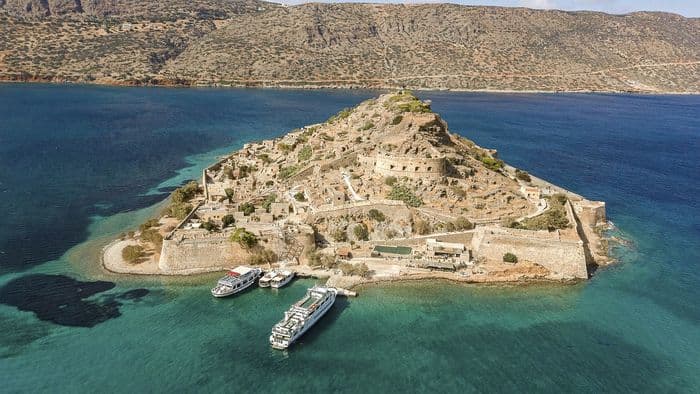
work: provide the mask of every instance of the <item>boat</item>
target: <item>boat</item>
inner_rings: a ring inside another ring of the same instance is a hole
[[[271,281],[278,275],[278,271],[272,270],[264,274],[258,281],[259,288],[260,287],[270,287],[271,283]]]
[[[292,280],[295,275],[294,271],[288,270],[278,271],[275,277],[273,277],[270,284],[272,288],[280,288],[284,286]]]
[[[218,280],[217,285],[210,291],[214,297],[224,297],[232,295],[241,291],[247,288],[255,282],[262,272],[260,268],[252,268],[244,266],[240,266],[230,270],[225,276]]]
[[[308,289],[304,298],[292,305],[290,309],[285,312],[283,320],[274,325],[272,329],[272,333],[269,339],[272,347],[276,349],[282,350],[286,349],[300,337],[310,328],[332,307],[337,295],[337,289],[330,287],[315,287]]]

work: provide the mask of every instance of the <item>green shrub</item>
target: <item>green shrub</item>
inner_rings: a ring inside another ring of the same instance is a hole
[[[397,181],[397,178],[394,176],[389,176],[384,178],[384,183],[389,186],[393,186]]]
[[[233,215],[231,214],[227,214],[222,217],[222,227],[228,227],[234,224],[235,224],[235,219]]]
[[[514,264],[518,262],[518,259],[516,255],[512,253],[508,252],[503,255],[503,261],[505,262],[512,263]]]
[[[366,225],[362,223],[360,223],[353,228],[353,232],[355,236],[358,240],[367,241],[369,238],[369,231]]]
[[[336,114],[330,117],[327,121],[329,123],[333,123],[340,120],[348,118],[351,114],[352,114],[353,110],[349,108],[345,108]]]
[[[347,234],[345,230],[341,229],[337,229],[332,232],[331,236],[335,242],[346,242],[347,240]]]
[[[277,195],[274,193],[270,193],[272,194],[268,195],[262,205],[262,206],[268,213],[270,212],[270,208],[272,203],[276,202],[277,198]]]
[[[293,146],[290,145],[282,142],[280,142],[276,144],[277,148],[284,153],[289,153],[292,149],[293,151]]]
[[[313,151],[312,147],[310,145],[306,145],[299,151],[298,155],[298,159],[300,162],[309,160],[312,157]]]
[[[516,178],[523,181],[528,182],[532,181],[530,176],[526,171],[522,171],[518,169],[516,169],[515,174]]]
[[[268,154],[264,153],[260,154],[259,153],[258,157],[264,164],[268,164],[272,161],[271,160]]]
[[[166,210],[166,213],[170,216],[174,217],[180,220],[182,220],[191,212],[193,208],[191,204],[185,203],[171,203]]]
[[[306,198],[304,193],[300,191],[294,194],[294,197],[297,201],[304,202],[306,201]]]
[[[122,258],[131,264],[134,264],[140,260],[144,255],[144,250],[142,246],[138,245],[128,245],[122,249]]]
[[[284,167],[280,169],[278,173],[278,177],[282,179],[288,179],[298,171],[298,167],[293,165],[292,166]]]
[[[234,189],[230,188],[225,188],[224,191],[227,199],[229,203],[232,203],[234,195]]]
[[[374,127],[375,126],[374,123],[370,122],[366,122],[360,129],[360,131],[366,131]]]
[[[369,218],[378,222],[382,222],[386,219],[384,214],[380,211],[376,209],[372,209],[368,211],[368,216]]]
[[[158,219],[153,218],[148,220],[139,226],[139,230],[142,231],[143,231],[152,227],[157,227],[159,226],[159,222]]]
[[[181,187],[176,189],[172,194],[172,201],[175,203],[181,203],[190,201],[200,190],[198,183],[195,181],[191,181],[185,185]]]
[[[156,229],[150,228],[141,232],[141,239],[146,242],[148,242],[154,245],[154,247],[159,249],[162,246],[163,238],[162,236]]]
[[[253,252],[250,258],[251,263],[255,265],[270,264],[275,263],[278,259],[277,254],[273,251],[269,249],[262,247],[256,247]]]
[[[557,229],[563,229],[568,227],[570,223],[567,217],[564,205],[568,198],[563,194],[559,193],[552,196],[549,200],[549,209],[540,215],[526,219],[519,223],[519,226],[513,228],[521,228],[529,230],[544,230],[553,231]]]
[[[214,223],[210,218],[208,221],[202,223],[201,227],[209,232],[217,231],[219,229],[218,225]]]
[[[241,204],[238,208],[239,211],[243,212],[245,216],[248,216],[255,212],[255,208],[254,205],[249,202],[248,202]]]
[[[461,216],[459,217],[453,221],[454,226],[456,230],[470,230],[474,228],[474,224],[470,222],[467,218]]]
[[[398,125],[403,120],[403,116],[402,115],[398,115],[394,117],[391,122],[391,125]]]
[[[423,201],[418,197],[410,190],[405,186],[403,185],[393,184],[392,189],[386,198],[393,200],[398,200],[402,201],[407,205],[411,207],[418,207],[422,205]]]
[[[251,232],[247,231],[243,228],[239,228],[231,235],[230,240],[237,243],[242,247],[246,249],[250,249],[254,247],[258,244],[258,238]]]
[[[489,170],[497,171],[504,167],[504,163],[502,160],[496,159],[490,156],[484,155],[479,157],[479,159]]]

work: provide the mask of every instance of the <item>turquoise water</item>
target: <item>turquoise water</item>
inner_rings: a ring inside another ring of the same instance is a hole
[[[359,298],[342,301],[289,352],[272,351],[266,342],[271,327],[314,280],[299,280],[279,291],[254,289],[232,299],[216,300],[207,293],[216,276],[175,280],[111,276],[95,270],[100,247],[116,235],[158,211],[154,204],[215,157],[248,141],[279,135],[292,128],[323,120],[339,109],[377,94],[370,91],[308,91],[108,88],[74,86],[0,85],[0,208],[6,213],[0,223],[0,390],[10,392],[232,391],[463,392],[477,391],[600,392],[696,392],[700,390],[700,306],[700,211],[696,197],[700,192],[700,97],[611,95],[515,95],[425,92],[453,130],[497,150],[506,161],[582,194],[607,201],[609,217],[633,244],[615,251],[622,263],[599,271],[589,283],[573,286],[487,287],[440,283],[409,283],[363,288]]]

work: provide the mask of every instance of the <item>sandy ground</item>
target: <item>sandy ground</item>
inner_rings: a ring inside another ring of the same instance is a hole
[[[122,249],[128,245],[136,245],[139,243],[134,240],[116,240],[105,246],[102,261],[104,268],[111,272],[129,274],[154,275],[163,275],[158,266],[157,255],[150,256],[141,263],[133,264],[126,262],[122,257]]]

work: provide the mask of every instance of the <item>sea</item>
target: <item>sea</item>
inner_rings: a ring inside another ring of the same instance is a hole
[[[112,239],[158,213],[171,190],[198,175],[204,166],[247,142],[279,136],[304,125],[323,121],[338,111],[382,92],[365,90],[306,90],[108,87],[72,85],[0,84],[0,392],[132,393],[137,392],[339,392],[362,393],[451,392],[609,392],[700,393],[700,96],[609,94],[517,94],[419,91],[448,123],[451,130],[497,152],[506,162],[591,199],[607,201],[607,216],[614,224],[612,253],[618,264],[599,269],[588,282],[572,285],[464,285],[438,281],[397,283],[362,287],[357,298],[339,299],[330,312],[289,351],[272,350],[267,342],[271,327],[316,279],[300,279],[277,291],[255,288],[229,299],[215,299],[208,293],[218,274],[176,279],[112,275],[100,269],[100,250]]]

